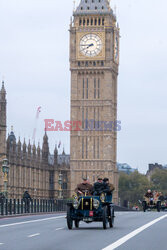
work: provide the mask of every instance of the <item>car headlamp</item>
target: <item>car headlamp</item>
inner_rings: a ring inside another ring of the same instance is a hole
[[[105,194],[103,192],[100,197],[101,202],[104,203],[105,201]]]
[[[74,209],[77,209],[79,207],[79,203],[78,198],[77,196],[74,196],[73,201],[73,205]]]
[[[93,199],[93,206],[95,209],[99,209],[98,208],[100,204],[99,200],[95,199]]]

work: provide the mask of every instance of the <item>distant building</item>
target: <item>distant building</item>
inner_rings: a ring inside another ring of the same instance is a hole
[[[146,175],[149,181],[151,180],[151,177],[155,171],[157,169],[161,170],[166,169],[167,171],[167,165],[163,166],[163,165],[156,163],[155,164],[151,164],[147,165],[149,166],[149,168],[146,174]]]
[[[129,175],[130,174],[136,171],[138,171],[138,169],[133,168],[129,165],[126,163],[117,163],[117,167],[119,172],[123,172]]]

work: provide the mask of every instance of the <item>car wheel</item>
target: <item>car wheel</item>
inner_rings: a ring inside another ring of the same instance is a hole
[[[112,207],[110,208],[108,209],[110,209],[109,220],[109,224],[110,228],[113,228],[114,224],[114,216],[115,218],[114,212],[114,208]]]
[[[143,212],[146,212],[146,202],[143,202]]]
[[[67,225],[69,230],[71,230],[73,227],[73,220],[71,218],[71,207],[69,206],[67,206]]]
[[[161,210],[161,202],[157,202],[157,211],[160,212]]]
[[[78,228],[79,228],[79,221],[77,220],[75,220],[75,227]]]
[[[108,221],[107,216],[107,207],[105,207],[107,206],[103,207],[103,229],[106,229],[107,227],[107,221],[108,223],[107,219]]]

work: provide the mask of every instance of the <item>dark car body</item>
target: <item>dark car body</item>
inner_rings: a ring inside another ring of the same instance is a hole
[[[96,222],[103,222],[103,228],[106,229],[108,222],[111,228],[112,226],[113,228],[114,218],[114,206],[111,201],[112,200],[112,196],[107,196],[104,194],[100,195],[102,196],[86,196],[76,197],[76,195],[72,202],[68,202],[67,207],[67,224],[69,229],[72,229],[73,222],[75,222],[75,226],[79,228],[79,221],[83,221],[87,223]]]

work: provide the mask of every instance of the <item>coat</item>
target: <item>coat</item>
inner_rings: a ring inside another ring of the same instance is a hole
[[[89,195],[93,194],[92,193],[93,187],[91,184],[87,183],[86,184],[84,183],[80,183],[82,184],[78,184],[76,189],[75,190],[76,193],[78,193],[78,191],[82,192],[83,194],[86,193]]]

